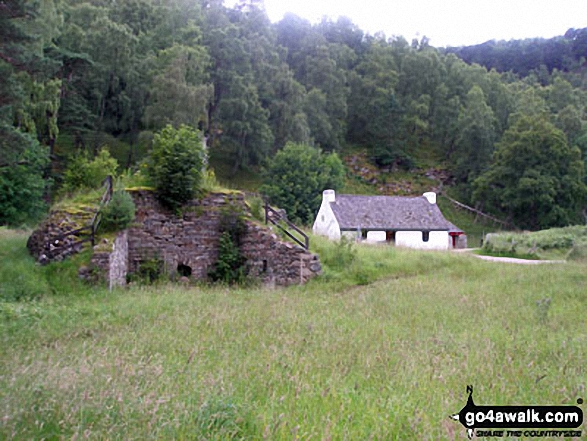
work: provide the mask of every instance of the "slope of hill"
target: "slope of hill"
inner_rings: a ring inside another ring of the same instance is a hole
[[[114,292],[61,285],[72,275],[56,273],[66,263],[52,264],[41,271],[52,275],[46,280],[24,250],[26,234],[0,228],[0,292],[23,282],[4,272],[19,262],[18,271],[43,279],[35,285],[39,295],[35,302],[0,298],[0,372],[0,398],[4,408],[0,437],[22,439],[94,438],[103,439],[289,439],[293,437],[322,439],[449,439],[467,437],[461,425],[447,418],[465,405],[465,384],[474,383],[477,398],[487,403],[574,403],[581,394],[587,353],[587,325],[585,315],[585,265],[523,267],[487,262],[453,253],[421,252],[384,247],[356,247],[356,256],[343,267],[336,256],[342,250],[328,241],[313,240],[325,263],[325,276],[305,286],[271,290],[260,287],[229,289],[222,287],[141,286]]]

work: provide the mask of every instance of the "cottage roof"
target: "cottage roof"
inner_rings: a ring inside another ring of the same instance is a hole
[[[445,219],[437,205],[429,202],[426,197],[373,196],[349,195],[336,195],[335,201],[329,203],[342,230],[356,230],[357,228],[375,230],[414,230],[425,231],[436,230],[454,232],[463,232],[460,229]]]

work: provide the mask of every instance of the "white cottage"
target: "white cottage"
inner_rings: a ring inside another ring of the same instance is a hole
[[[462,248],[466,247],[466,237],[463,231],[445,219],[436,203],[436,193],[428,192],[419,197],[340,195],[336,195],[334,190],[324,190],[321,206],[313,226],[314,233],[338,240],[343,235],[353,238],[359,238],[368,242],[388,242],[400,246],[422,249],[437,249]]]

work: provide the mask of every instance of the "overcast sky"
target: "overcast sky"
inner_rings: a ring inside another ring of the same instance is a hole
[[[336,17],[347,16],[364,31],[373,34],[378,31],[383,31],[387,37],[402,35],[409,41],[415,37],[427,36],[435,47],[451,45],[468,45],[481,43],[491,39],[504,40],[538,37],[547,38],[564,34],[568,28],[587,28],[587,0],[394,0],[265,0],[266,11],[273,22],[279,21],[288,10],[315,23],[323,16]]]

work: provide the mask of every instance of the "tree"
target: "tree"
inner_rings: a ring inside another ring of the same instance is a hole
[[[145,111],[147,123],[159,130],[169,123],[175,127],[184,124],[196,127],[202,122],[207,127],[207,112],[209,103],[213,95],[213,85],[204,83],[207,79],[203,71],[209,63],[209,57],[203,48],[196,49],[184,46],[176,45],[158,53],[157,59],[163,66],[160,73],[154,77],[151,89],[150,102]]]
[[[312,220],[320,204],[323,189],[338,189],[343,183],[345,173],[343,163],[335,153],[329,154],[324,154],[317,148],[304,144],[289,143],[268,162],[261,192],[269,198],[271,202],[286,210],[290,218],[295,221],[307,224]]]
[[[587,195],[587,188],[583,182],[584,170],[579,149],[568,145],[564,133],[545,120],[520,117],[514,126],[507,130],[497,148],[494,162],[490,169],[475,181],[473,199],[492,211],[506,214],[517,225],[524,228],[534,229],[568,225],[580,221],[579,213]]]
[[[465,105],[462,109],[458,119],[459,135],[456,141],[456,157],[455,162],[456,166],[455,173],[460,182],[466,182],[476,177],[489,166],[493,152],[496,137],[495,128],[495,118],[492,109],[487,105],[483,91],[479,86],[473,86],[467,95]]]
[[[190,127],[183,125],[176,129],[169,125],[155,135],[148,169],[159,199],[161,203],[169,208],[176,209],[193,197],[200,188],[203,167],[205,162],[205,154],[200,133]]]
[[[14,128],[0,123],[0,224],[17,225],[28,222],[35,222],[43,214],[46,207],[42,198],[46,184],[43,178],[43,173],[49,161],[47,150],[33,137]]]

